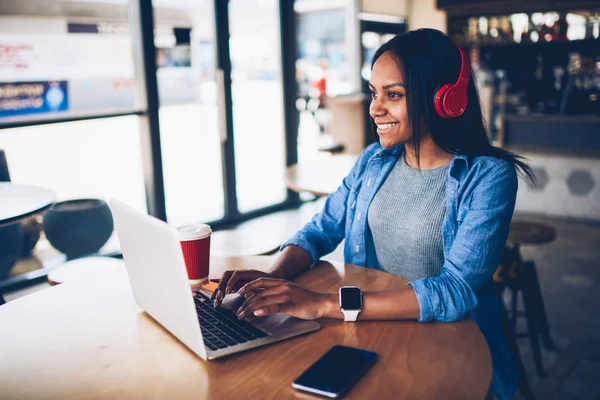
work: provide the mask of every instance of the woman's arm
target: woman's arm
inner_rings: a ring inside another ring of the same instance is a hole
[[[488,173],[484,173],[484,177],[474,190],[461,223],[456,232],[455,238],[443,266],[441,274],[435,277],[420,279],[408,283],[413,287],[420,306],[420,314],[419,321],[455,321],[467,318],[477,305],[477,294],[483,285],[489,283],[499,263],[508,234],[515,204],[518,181],[515,169],[506,161]]]
[[[363,292],[363,307],[361,312],[358,317],[359,320],[417,320],[420,316],[420,307],[414,291],[412,287],[408,285],[399,289],[383,291],[369,291]],[[343,319],[344,315],[340,310],[338,293],[329,293],[325,298],[323,302],[323,317]]]
[[[309,268],[312,263],[311,255],[305,250],[300,247],[293,245],[289,245],[280,252],[276,260],[269,271],[268,271],[273,277],[281,279],[290,280],[303,271]]]
[[[260,278],[243,286],[238,293],[246,296],[247,300],[240,308],[237,313],[240,318],[255,315],[262,316],[279,312],[284,312],[289,315],[303,319],[317,319],[322,317],[343,319],[344,315],[340,310],[338,293],[317,293],[283,279]],[[420,310],[414,290],[408,285],[400,289],[385,291],[363,292],[363,307],[358,320],[395,320],[418,319],[420,315]]]

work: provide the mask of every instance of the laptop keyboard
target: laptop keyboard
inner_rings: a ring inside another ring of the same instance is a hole
[[[235,313],[221,306],[214,307],[212,302],[207,296],[200,292],[194,292],[194,299],[205,345],[212,351],[259,339],[269,335],[255,326],[247,320],[238,318]]]

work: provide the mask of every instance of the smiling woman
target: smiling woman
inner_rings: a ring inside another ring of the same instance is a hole
[[[282,246],[283,250],[269,272],[244,271],[226,272],[214,296],[218,305],[226,294],[245,284],[240,291],[248,298],[237,314],[243,317],[281,312],[307,319],[326,317],[346,320],[406,320],[454,322],[472,317],[486,338],[492,355],[493,373],[490,391],[500,399],[512,398],[518,377],[518,371],[502,330],[502,304],[492,291],[492,276],[500,260],[515,204],[517,188],[517,171],[532,176],[530,168],[514,155],[491,145],[483,122],[475,83],[470,73],[470,64],[460,49],[443,33],[429,28],[398,35],[380,47],[374,55],[370,85],[372,96],[370,114],[376,127],[379,141],[367,147],[337,190],[328,197],[322,212]],[[319,293],[286,281],[300,272],[317,265],[319,258],[333,251],[344,238],[344,262],[394,274],[409,279],[408,285],[392,290],[363,292],[361,305],[354,309],[339,309],[345,300],[343,292]]]

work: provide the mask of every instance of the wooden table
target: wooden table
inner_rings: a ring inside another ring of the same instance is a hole
[[[37,398],[52,399],[148,398],[205,399],[310,399],[315,397],[297,393],[290,383],[335,343],[376,351],[381,358],[348,395],[349,399],[435,399],[446,398],[481,399],[485,397],[491,378],[491,358],[484,337],[472,320],[455,323],[379,322],[345,323],[339,320],[321,320],[322,328],[316,332],[207,363],[200,359],[174,338],[136,305],[126,279],[106,276],[90,286],[68,282],[24,297],[0,307],[0,384],[0,398],[13,399]],[[382,272],[349,265],[324,263],[297,278],[297,282],[320,291],[335,291],[342,284],[357,285],[367,290],[389,289],[406,284],[406,280]],[[217,277],[226,269],[252,268],[265,269],[272,261],[272,257],[211,258],[211,277]]]
[[[33,186],[16,185],[11,183],[0,182],[0,226],[7,225],[42,211],[50,207],[55,202],[55,195],[53,191],[44,188]]]
[[[291,166],[286,169],[285,182],[287,187],[292,190],[299,192],[307,192],[319,196],[327,196],[335,191],[341,184],[343,179],[351,170],[358,158],[358,155],[340,154],[336,155],[320,157],[310,162],[296,164]]]

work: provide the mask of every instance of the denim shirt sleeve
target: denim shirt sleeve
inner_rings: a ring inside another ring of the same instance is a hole
[[[507,163],[503,163],[487,174],[474,190],[463,220],[457,229],[455,238],[450,248],[439,276],[416,280],[408,283],[414,288],[420,308],[420,322],[435,321],[451,322],[465,319],[477,305],[476,295],[481,287],[490,281],[501,257],[504,245],[508,235],[510,222],[514,210],[518,182],[514,167]]]
[[[348,196],[361,172],[364,168],[372,151],[371,145],[361,153],[361,154],[349,174],[343,179],[342,183],[336,191],[328,196],[322,211],[314,216],[310,222],[308,223],[289,240],[282,245],[280,251],[289,245],[295,245],[304,249],[311,255],[312,261],[311,267],[316,266],[321,257],[334,251],[341,241],[344,239],[345,235]]]

